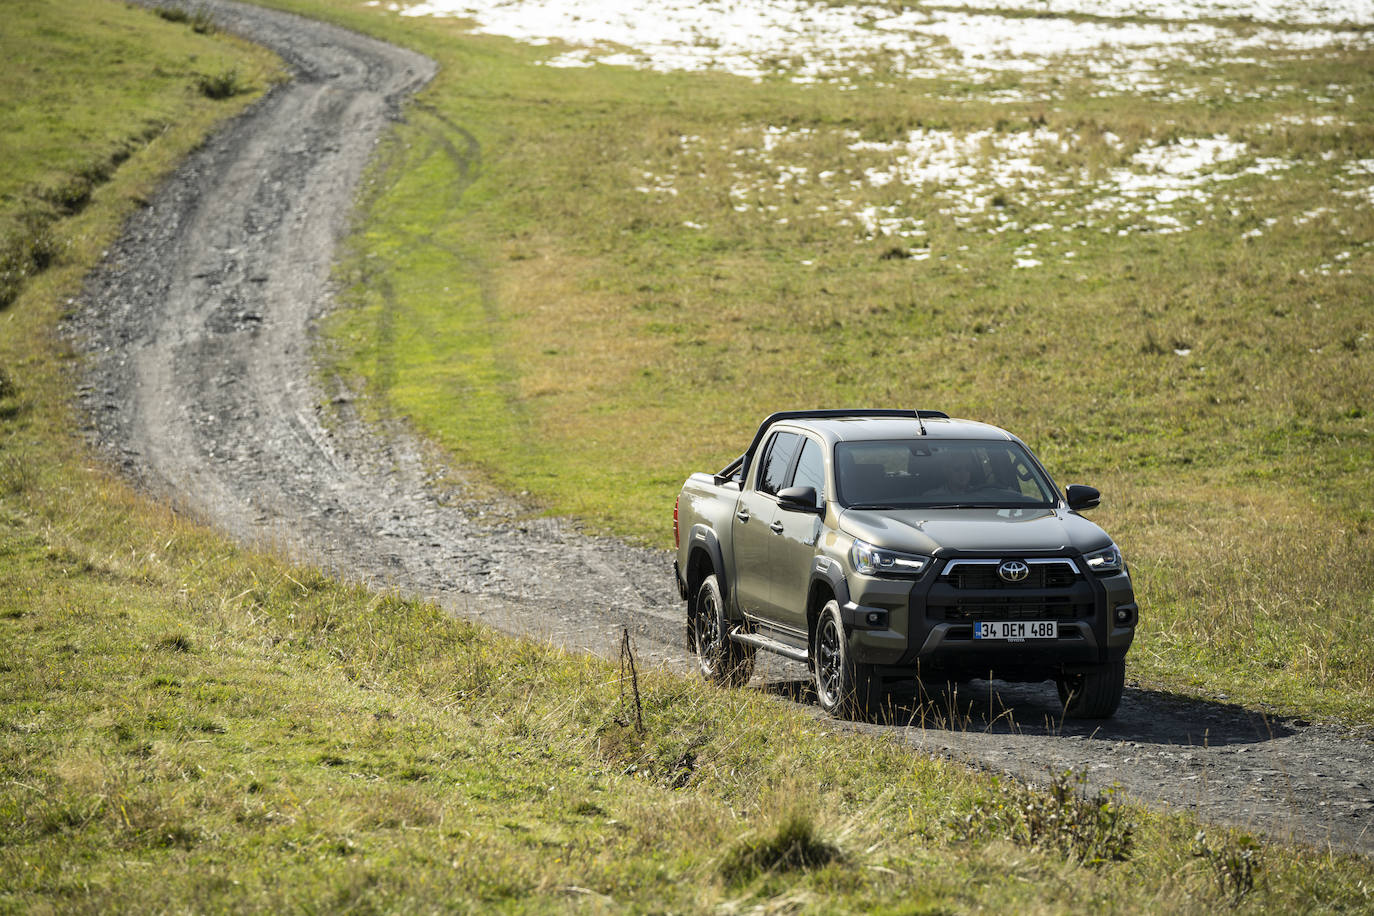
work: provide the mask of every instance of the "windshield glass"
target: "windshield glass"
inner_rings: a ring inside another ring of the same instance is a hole
[[[841,442],[835,446],[835,463],[839,502],[848,507],[887,508],[984,507],[1051,507],[1057,499],[1053,486],[1020,443],[1005,441],[962,441],[894,440]]]

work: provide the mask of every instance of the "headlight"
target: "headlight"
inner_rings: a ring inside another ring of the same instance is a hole
[[[860,540],[855,540],[850,550],[850,562],[855,571],[864,575],[910,576],[915,577],[921,575],[931,561],[928,557],[900,552],[877,547]]]
[[[1124,561],[1118,548],[1114,544],[1102,549],[1085,555],[1084,560],[1089,569],[1100,575],[1122,572],[1125,567]]]

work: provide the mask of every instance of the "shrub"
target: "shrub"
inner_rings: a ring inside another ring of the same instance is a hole
[[[1090,866],[1128,859],[1132,847],[1134,827],[1125,808],[1117,802],[1115,789],[1099,790],[1090,797],[1085,790],[1086,774],[1066,771],[1055,775],[1047,789],[1035,789],[1015,782],[997,781],[995,800],[979,804],[964,820],[965,836],[1006,836],[1021,844],[1052,850]]]
[[[842,853],[837,847],[823,839],[810,815],[794,809],[784,817],[775,829],[762,836],[748,837],[726,855],[721,867],[722,877],[731,882],[745,880],[759,873],[804,870],[820,867],[843,858]]]
[[[1193,855],[1203,860],[1211,867],[1213,875],[1222,894],[1230,898],[1232,904],[1237,904],[1253,889],[1257,873],[1261,871],[1260,844],[1249,836],[1230,837],[1215,847],[1208,844],[1205,832],[1199,831],[1194,838]]]
[[[72,175],[55,185],[42,190],[40,196],[64,213],[77,213],[89,203],[93,189],[94,183],[87,175]]]
[[[196,84],[199,91],[209,98],[218,100],[229,98],[246,90],[246,86],[242,81],[237,70],[231,68],[216,75],[198,74],[196,78]]]
[[[58,246],[45,220],[34,218],[25,221],[21,226],[0,240],[0,309],[4,309],[17,298],[27,278],[48,268],[58,256]]]
[[[168,6],[159,8],[155,11],[158,16],[170,22],[188,24],[196,34],[213,34],[216,28],[212,15],[203,7],[198,7],[192,12],[187,12],[184,8]]]
[[[193,31],[198,34],[207,35],[212,34],[217,30],[212,16],[205,8],[198,8],[191,17],[190,21],[190,25]]]

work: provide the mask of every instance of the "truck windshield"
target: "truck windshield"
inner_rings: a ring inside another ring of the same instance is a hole
[[[953,508],[1052,507],[1057,499],[1053,485],[1020,443],[1004,441],[962,440],[939,441],[919,440],[841,442],[835,446],[835,464],[839,502],[850,508]]]

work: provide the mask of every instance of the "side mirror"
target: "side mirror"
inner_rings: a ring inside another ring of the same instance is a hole
[[[1094,487],[1082,485],[1069,485],[1065,491],[1066,500],[1071,510],[1078,511],[1094,508],[1100,504],[1100,491]]]
[[[817,493],[814,487],[804,486],[806,487],[786,487],[777,493],[781,508],[791,511],[811,512],[818,515],[823,509],[817,505]]]

